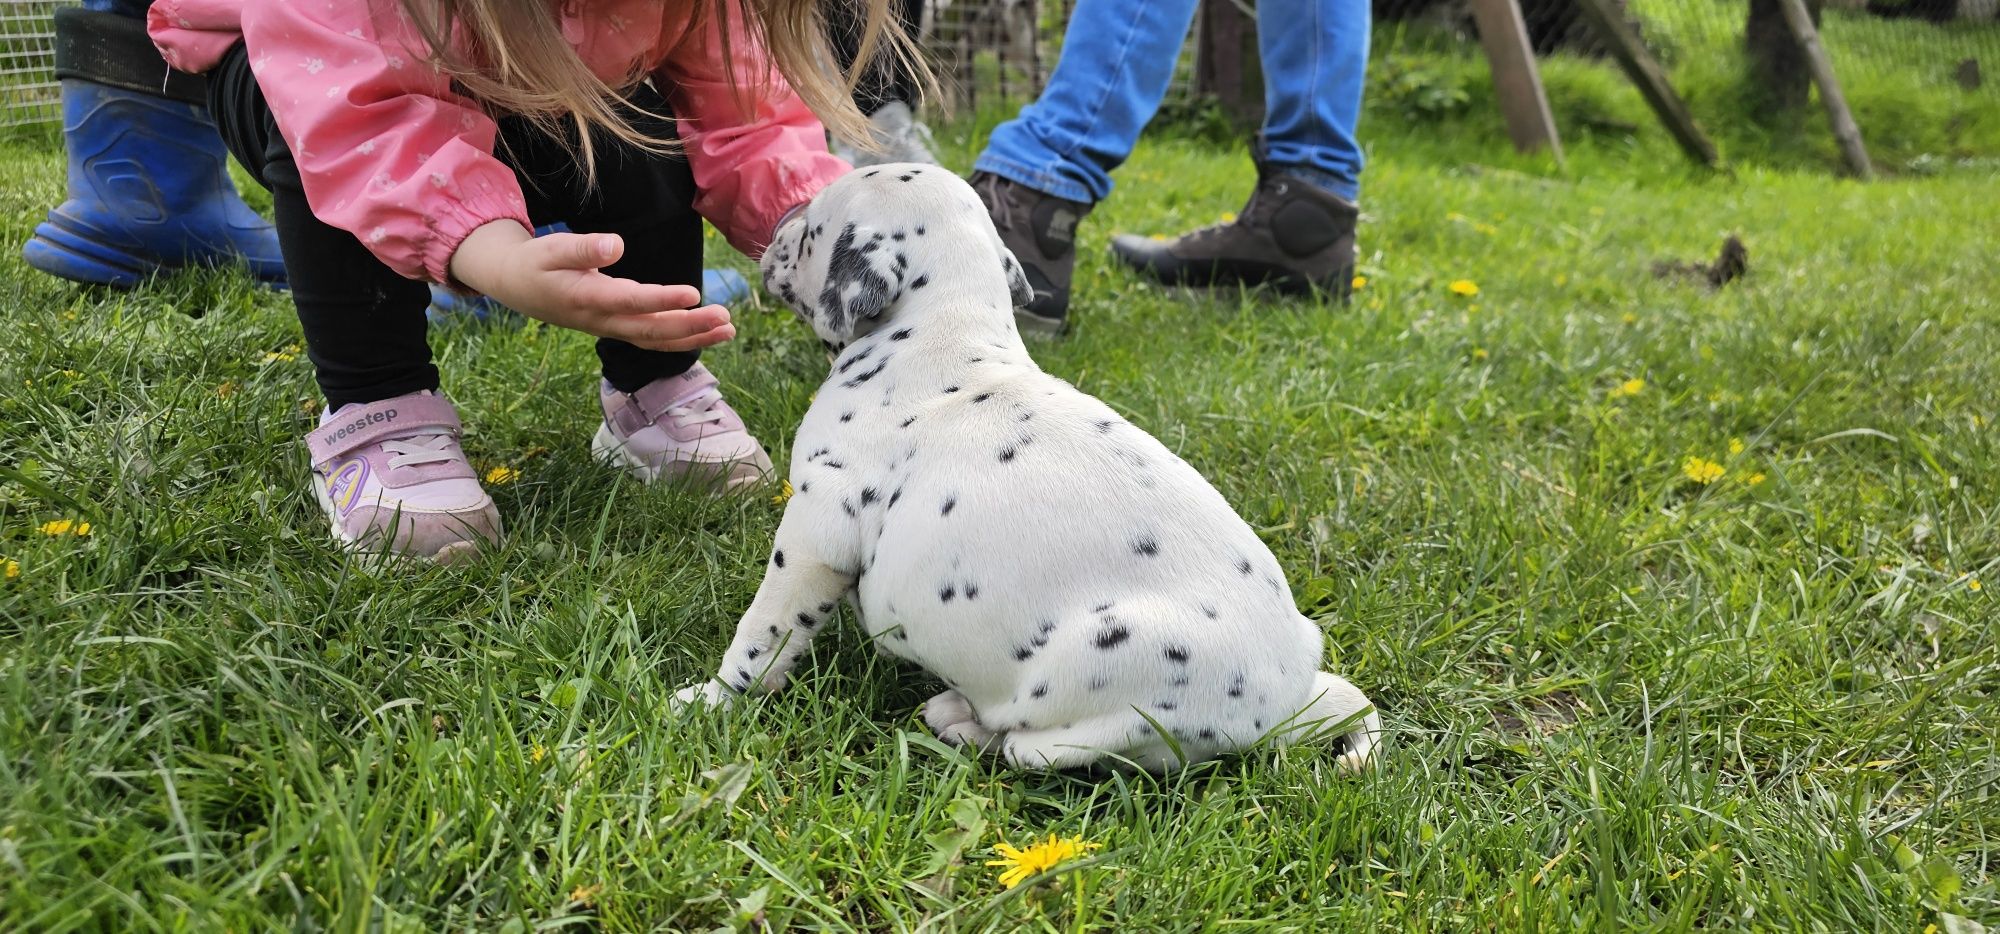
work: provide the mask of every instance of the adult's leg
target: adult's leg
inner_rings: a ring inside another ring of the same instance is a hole
[[[225,155],[204,107],[200,78],[170,74],[143,27],[146,0],[87,0],[83,7],[60,10],[55,18],[56,70],[61,86],[65,147],[68,155],[67,196],[23,246],[23,258],[36,269],[75,281],[130,289],[155,273],[190,265],[245,262],[257,277],[281,285],[285,272],[272,226],[241,201],[227,175]]]
[[[1258,4],[1260,48],[1266,87],[1267,110],[1259,145],[1259,160],[1268,170],[1289,173],[1350,201],[1356,201],[1364,157],[1355,137],[1364,92],[1371,14],[1369,0],[1265,0]]]
[[[374,256],[353,234],[320,222],[308,203],[293,154],[283,139],[239,43],[209,75],[208,99],[229,150],[271,192],[278,235],[309,354],[330,410],[352,403],[370,403],[417,391],[438,389],[439,379],[426,338],[428,290],[425,284],[404,278]]]
[[[1068,24],[1061,56],[1040,97],[1015,118],[996,127],[974,168],[1065,200],[1089,204],[1104,199],[1113,188],[1109,173],[1124,161],[1162,101],[1193,20],[1197,0],[1079,0]]]

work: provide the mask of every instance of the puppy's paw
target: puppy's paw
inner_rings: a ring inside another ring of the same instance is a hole
[[[996,734],[979,723],[975,712],[967,699],[958,690],[947,690],[929,700],[924,706],[924,719],[940,739],[950,744],[980,750],[988,749],[996,740]]]
[[[718,681],[713,680],[689,686],[677,691],[670,702],[671,708],[677,713],[692,707],[705,707],[719,709],[726,707],[734,701],[736,693]]]

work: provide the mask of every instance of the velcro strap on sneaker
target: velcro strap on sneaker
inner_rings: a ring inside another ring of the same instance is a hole
[[[691,379],[658,379],[629,394],[629,404],[616,408],[611,417],[617,428],[628,435],[655,423],[671,409],[685,402],[714,391],[719,385],[718,379],[711,373],[704,371],[701,376]]]
[[[170,69],[149,37],[144,20],[74,7],[63,7],[54,12],[54,72],[57,77],[79,79],[189,104],[206,105],[206,78]]]
[[[437,395],[405,396],[344,410],[309,434],[307,441],[314,465],[325,464],[363,447],[389,440],[424,434],[447,433],[457,435],[461,429],[459,417],[450,402]]]

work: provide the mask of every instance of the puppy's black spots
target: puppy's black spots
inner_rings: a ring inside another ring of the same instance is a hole
[[[737,674],[739,680],[736,688],[739,692],[748,690],[753,680],[748,670],[744,668],[739,667]]]
[[[799,494],[804,494],[810,492],[810,481],[805,481],[800,484],[796,492]]]
[[[1135,554],[1148,557],[1156,557],[1159,552],[1159,547],[1156,541],[1149,537],[1143,537],[1133,542],[1132,548]]]
[[[884,358],[872,368],[853,377],[843,383],[846,388],[853,388],[862,385],[881,373],[887,367],[888,359]]]
[[[865,487],[860,494],[860,504],[864,507],[870,505],[879,499],[879,495],[876,489],[872,487]]]
[[[1268,577],[1264,580],[1270,588],[1276,593],[1282,593],[1284,590],[1284,585],[1277,579],[1272,577]]]
[[[1025,661],[1031,659],[1034,654],[1033,649],[1028,647],[1016,647],[1014,654],[1015,661]]]
[[[1109,686],[1109,679],[1100,675],[1092,678],[1089,683],[1088,688],[1093,692],[1102,690]]]
[[[894,633],[894,637],[899,641],[908,642],[908,635],[900,629]]]
[[[1239,675],[1232,682],[1227,691],[1227,695],[1231,698],[1236,699],[1242,698],[1245,692],[1244,676]]]
[[[818,625],[819,621],[809,614],[803,612],[797,615],[796,619],[800,626],[808,630],[813,629]]]
[[[753,646],[746,651],[746,657],[751,660],[754,660],[760,656],[763,652],[762,648]]]
[[[907,340],[912,334],[912,329],[908,328],[902,328],[891,333],[891,341],[900,341]]]
[[[951,394],[959,392],[961,387],[954,385],[946,387],[943,391],[947,394]]]
[[[880,170],[871,170],[864,174],[864,178],[871,178],[879,174]]]
[[[1174,645],[1166,647],[1164,654],[1167,660],[1176,664],[1184,665],[1188,663],[1189,657],[1189,652],[1185,647]]]
[[[1116,647],[1128,641],[1130,637],[1129,628],[1121,624],[1114,624],[1097,634],[1094,644],[1101,650],[1108,650]]]
[[[1050,687],[1046,682],[1035,687],[1031,693],[1031,697],[1039,699],[1045,697],[1048,693]]]
[[[785,565],[785,558],[782,550],[778,550],[774,552],[772,560],[774,565],[778,568],[782,569]]]
[[[1190,681],[1189,677],[1184,674],[1177,674],[1169,680],[1169,686],[1177,688],[1184,687],[1188,685]]]
[[[872,355],[874,347],[865,347],[858,353],[842,362],[836,371],[844,375],[859,362],[866,359]]]
[[[842,414],[838,420],[842,423],[847,423],[852,421],[855,413],[851,411],[849,411]]]
[[[1252,573],[1252,565],[1248,559],[1240,559],[1236,567],[1240,574],[1247,576]]]
[[[910,282],[909,287],[912,290],[920,289],[926,286],[929,280],[927,274],[920,274],[918,277]]]
[[[993,393],[989,392],[984,392],[973,397],[971,401],[975,403],[982,403],[992,398]]]
[[[1153,706],[1158,710],[1170,712],[1176,710],[1176,704],[1171,701],[1166,701],[1156,701]]]
[[[775,636],[780,635],[779,627],[775,625],[769,625],[768,630],[770,635]]]
[[[917,421],[917,416],[910,416],[900,423],[899,428],[908,428]]]
[[[1217,740],[1217,735],[1214,730],[1205,728],[1199,731],[1197,735],[1200,740],[1211,742]]]
[[[1017,449],[1012,446],[1008,446],[1000,451],[998,455],[998,461],[1002,463],[1008,463],[1015,459],[1017,455]]]
[[[913,229],[916,236],[923,236],[926,232],[925,226],[920,225]]]
[[[939,590],[939,598],[941,603],[950,603],[957,595],[956,586],[948,585]]]
[[[955,496],[948,498],[942,505],[940,515],[947,516],[952,512],[956,505],[957,501]]]
[[[835,609],[836,604],[831,602],[820,604],[817,609],[821,613],[829,613]]]
[[[904,174],[897,177],[900,182],[908,182],[912,180],[915,174]]]
[[[893,508],[901,498],[903,488],[899,487],[892,493],[885,508]]]
[[[830,459],[823,462],[821,466],[837,470],[844,469],[844,463]]]
[[[907,235],[903,232],[899,231],[891,234],[891,239],[898,242],[904,241]]]
[[[809,463],[826,456],[830,454],[830,449],[824,447],[816,450],[807,457]]]
[[[1258,731],[1264,730],[1264,722],[1260,719],[1255,719],[1253,722],[1253,728]]]
[[[1206,618],[1213,620],[1218,619],[1218,611],[1212,606],[1203,605],[1202,610]]]
[[[858,518],[858,511],[851,501],[844,499],[841,502],[842,509],[849,518]]]
[[[1100,433],[1108,433],[1112,430],[1116,423],[1110,420],[1104,420],[1096,423],[1096,430]]]
[[[1025,411],[1018,416],[1018,421],[1022,422],[1026,422],[1032,419],[1035,414],[1031,411]]]
[[[966,583],[964,591],[965,597],[968,601],[976,599],[980,590],[977,585],[972,583]]]
[[[1106,602],[1091,609],[1091,613],[1096,614],[1105,612],[1109,610],[1114,606],[1114,602]]]

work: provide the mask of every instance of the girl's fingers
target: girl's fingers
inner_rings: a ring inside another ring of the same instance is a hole
[[[618,319],[609,330],[608,335],[648,349],[667,351],[690,350],[721,343],[735,337],[735,327],[724,317],[690,317],[708,309],[720,310],[715,305],[692,312],[666,312],[644,317],[635,316]]]
[[[536,240],[546,252],[546,261],[548,269],[590,270],[613,264],[622,256],[623,248],[622,238],[614,234],[587,234],[558,233],[547,235]]]
[[[573,305],[598,314],[615,316],[651,314],[668,310],[688,309],[700,301],[699,289],[685,285],[664,286],[642,284],[628,280],[595,274],[582,277],[571,286],[570,299]]]

